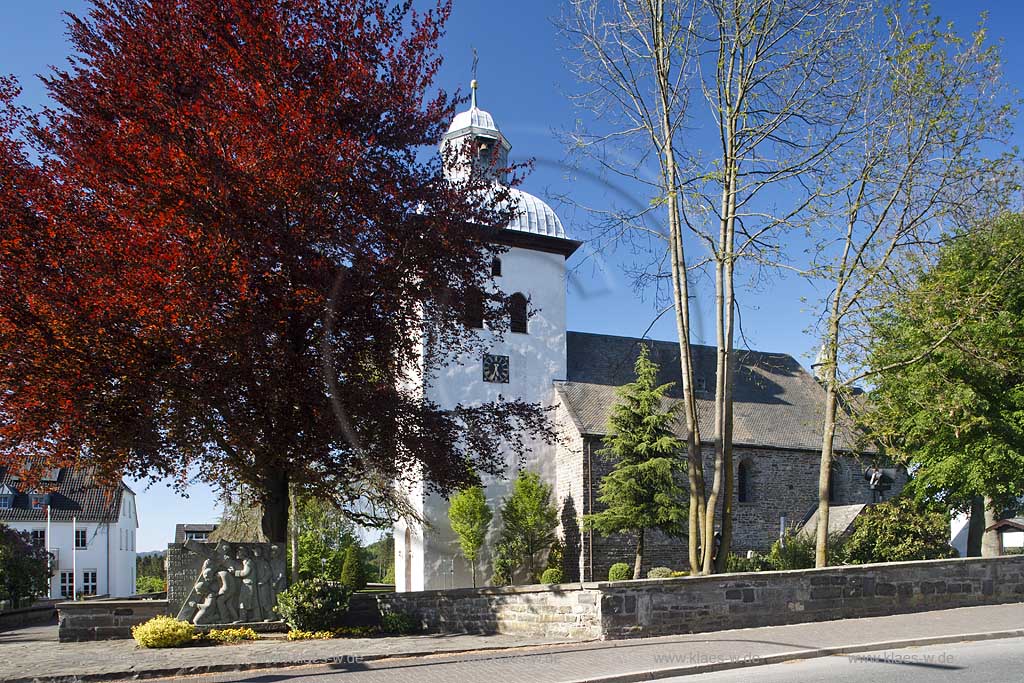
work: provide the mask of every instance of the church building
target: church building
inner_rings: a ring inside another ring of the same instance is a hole
[[[599,453],[617,387],[632,381],[634,362],[643,344],[660,367],[660,382],[674,382],[674,397],[680,398],[679,344],[566,330],[567,261],[582,244],[568,237],[556,213],[542,199],[513,188],[520,213],[496,238],[509,249],[493,264],[496,287],[530,304],[511,320],[510,329],[500,341],[481,325],[477,333],[492,342],[484,356],[460,359],[423,387],[426,397],[445,408],[495,400],[499,395],[554,407],[553,419],[562,437],[557,445],[535,442],[523,465],[551,485],[565,548],[563,570],[566,581],[605,580],[611,563],[633,560],[636,541],[626,535],[607,537],[581,529],[583,516],[597,509],[600,481],[613,465]],[[789,354],[737,351],[734,416],[734,553],[768,549],[783,527],[798,527],[816,508],[824,392],[816,380]],[[460,552],[447,515],[448,501],[416,485],[407,494],[423,523],[401,520],[395,527],[396,591],[415,591],[472,586],[472,570]],[[870,502],[872,495],[863,476],[871,455],[858,456],[854,433],[839,429],[830,498],[837,504]],[[470,139],[491,150],[498,144],[499,166],[504,164],[511,146],[489,113],[477,107],[474,80],[472,106],[455,117],[442,143],[442,150]],[[491,576],[491,552],[501,537],[500,503],[510,492],[516,465],[510,460],[506,478],[485,478],[485,494],[495,515],[476,571],[485,586]],[[693,345],[701,434],[711,435],[715,379],[715,348]],[[688,567],[686,539],[649,537],[646,545],[644,574],[653,566]],[[712,471],[712,452],[705,448],[706,471]],[[685,440],[685,424],[677,425],[679,436]]]

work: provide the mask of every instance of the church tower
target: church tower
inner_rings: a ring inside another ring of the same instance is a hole
[[[553,381],[566,379],[566,261],[581,243],[568,239],[557,215],[543,200],[513,187],[510,200],[519,208],[516,217],[493,238],[508,249],[493,262],[494,285],[513,298],[515,308],[508,332],[500,340],[480,322],[476,332],[486,342],[487,350],[480,357],[462,357],[444,369],[423,388],[426,397],[443,407],[480,404],[502,397],[549,405],[553,400]],[[447,516],[448,502],[417,487],[409,493],[411,505],[426,519],[427,526],[401,521],[395,526],[396,591],[410,591],[472,586],[471,568],[461,555]],[[490,165],[496,154],[498,169],[507,166],[511,145],[488,112],[477,106],[477,82],[473,79],[471,108],[456,115],[441,143],[441,154],[458,149],[469,139],[480,148],[480,158]],[[500,503],[510,490],[515,471],[510,456],[505,478],[485,479],[485,494],[496,515],[476,571],[485,584],[491,575],[491,551],[497,542],[500,526]],[[538,442],[528,455],[525,465],[553,485],[555,476],[554,447]],[[448,162],[445,173],[451,178],[468,171]],[[495,176],[495,182],[504,183],[505,177]]]

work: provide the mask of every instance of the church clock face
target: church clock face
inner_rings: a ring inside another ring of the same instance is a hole
[[[509,383],[509,356],[485,354],[483,358],[483,379],[485,382],[498,383]]]

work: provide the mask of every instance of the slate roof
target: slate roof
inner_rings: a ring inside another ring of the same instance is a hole
[[[735,352],[738,363],[734,388],[734,445],[820,451],[821,445],[825,392],[814,378],[792,357],[787,354],[740,350]],[[675,383],[669,392],[670,400],[681,399],[681,372],[678,343],[577,332],[567,332],[567,380],[554,383],[556,389],[582,434],[603,436],[611,409],[617,400],[616,388],[634,380],[634,366],[641,343],[648,347],[651,359],[659,365],[659,383]],[[716,348],[692,344],[701,437],[709,440],[713,433],[714,397],[716,366]],[[856,450],[856,433],[845,419],[837,426],[835,449],[843,451]],[[681,415],[675,431],[680,438],[686,438],[685,424]],[[702,379],[705,390],[699,391]]]
[[[181,544],[186,542],[186,532],[201,532],[210,533],[217,529],[218,524],[202,523],[186,523],[184,524],[176,524],[175,529],[175,538],[173,542]]]
[[[115,522],[120,514],[120,507],[124,491],[132,492],[123,482],[115,487],[102,486],[95,480],[91,468],[61,468],[55,482],[45,482],[39,486],[39,494],[50,488],[49,501],[51,512],[51,520],[55,522],[70,522],[74,516],[80,522]],[[6,485],[16,492],[12,509],[0,509],[0,522],[46,521],[46,509],[33,510],[30,504],[30,495],[37,492],[27,490],[19,480],[9,474],[7,470],[0,468],[0,488]]]
[[[851,504],[849,505],[831,505],[829,510],[828,533],[844,535],[851,533],[856,519],[868,506],[864,504]],[[809,517],[800,528],[797,535],[806,536],[813,536],[817,532],[818,508],[814,507]]]

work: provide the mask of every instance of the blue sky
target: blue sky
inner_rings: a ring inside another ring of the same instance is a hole
[[[545,198],[568,192],[583,204],[606,206],[617,189],[570,175],[562,162],[566,154],[557,136],[584,115],[565,98],[574,81],[564,64],[567,49],[551,21],[562,5],[556,0],[457,0],[442,46],[445,62],[438,81],[441,88],[468,90],[473,46],[479,52],[479,106],[490,111],[512,144],[513,160],[534,159],[534,169],[522,188]],[[650,292],[636,293],[622,270],[634,260],[624,249],[617,253],[573,257],[575,268],[569,290],[568,329],[634,336],[643,334],[657,314]],[[46,73],[51,65],[62,64],[68,52],[61,11],[81,12],[87,6],[85,0],[8,0],[0,3],[0,73],[16,74],[24,87],[23,103],[36,108],[46,102],[46,93],[34,74]],[[795,277],[776,276],[739,291],[742,323],[749,347],[792,354],[807,366],[817,341],[806,331],[816,318],[811,305],[801,301],[820,296],[810,284]],[[162,549],[172,538],[175,522],[210,522],[218,516],[213,492],[203,484],[192,485],[186,502],[161,483],[150,487],[136,484],[141,525],[138,542],[139,551]],[[1024,4],[1009,0],[978,2],[967,0],[940,0],[932,3],[934,11],[966,33],[975,27],[981,11],[988,11],[990,36],[1007,38],[1003,51],[1007,81],[1016,88],[1024,75],[1024,47],[1013,40],[1024,26]],[[581,240],[588,236],[585,216],[556,205],[570,235]],[[655,338],[675,339],[674,326],[669,316],[655,325],[650,334]],[[695,342],[713,343],[713,331],[698,315]],[[697,282],[697,299],[705,302],[711,293],[704,283]]]

